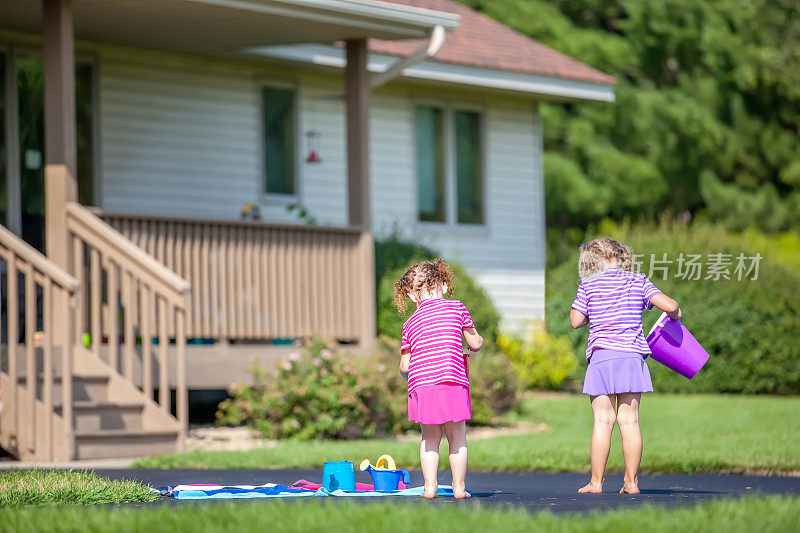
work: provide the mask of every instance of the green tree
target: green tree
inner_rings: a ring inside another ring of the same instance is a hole
[[[533,38],[617,77],[615,104],[586,102],[542,106],[546,150],[545,165],[548,217],[552,227],[584,227],[605,217],[654,220],[658,214],[688,212],[724,222],[729,228],[757,227],[768,232],[800,227],[800,4],[793,0],[708,0],[701,2],[687,0],[461,0],[466,4]]]

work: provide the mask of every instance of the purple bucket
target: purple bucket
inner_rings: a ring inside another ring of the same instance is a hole
[[[693,378],[709,359],[709,355],[680,321],[672,320],[664,312],[648,334],[647,341],[652,353],[652,359],[689,379]]]

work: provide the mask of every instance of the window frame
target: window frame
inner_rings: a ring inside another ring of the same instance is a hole
[[[488,234],[490,226],[490,215],[487,178],[488,174],[487,147],[488,130],[486,105],[479,103],[426,98],[412,98],[410,110],[412,125],[413,162],[414,206],[414,223],[419,229],[481,235]],[[445,211],[444,222],[424,221],[419,219],[418,188],[418,177],[416,173],[417,156],[416,147],[416,109],[420,106],[439,108],[443,113],[444,157],[444,182],[445,196],[444,207]],[[483,208],[483,220],[481,224],[458,223],[457,172],[455,124],[455,111],[466,111],[478,113],[479,122],[481,189]]]
[[[259,156],[259,169],[258,200],[261,205],[271,205],[288,206],[292,204],[302,204],[302,171],[303,167],[302,150],[303,135],[300,109],[302,93],[300,84],[294,81],[267,79],[256,79],[256,96],[258,100]],[[294,194],[271,193],[266,190],[267,185],[266,178],[266,136],[264,120],[265,102],[263,92],[265,88],[285,90],[291,91],[293,95],[292,124],[293,128],[293,167]]]

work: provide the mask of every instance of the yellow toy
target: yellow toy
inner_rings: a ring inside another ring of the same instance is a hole
[[[377,461],[375,466],[372,466],[369,459],[365,459],[361,462],[360,466],[360,470],[364,471],[371,467],[376,470],[396,470],[396,464],[393,458],[387,454],[383,454]],[[385,463],[385,468],[380,466]]]

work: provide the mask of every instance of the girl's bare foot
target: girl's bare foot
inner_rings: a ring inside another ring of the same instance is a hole
[[[438,486],[433,486],[431,487],[426,485],[423,492],[422,497],[424,498],[431,499],[436,498],[438,491]]]
[[[455,498],[458,499],[464,499],[471,498],[471,494],[467,491],[465,487],[453,487],[453,493]]]
[[[579,489],[577,493],[585,493],[598,494],[602,493],[602,484],[599,484],[590,482],[590,483]]]
[[[620,490],[620,494],[638,494],[641,492],[640,491],[637,485],[623,485],[623,486]]]

